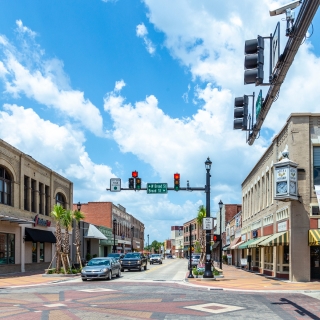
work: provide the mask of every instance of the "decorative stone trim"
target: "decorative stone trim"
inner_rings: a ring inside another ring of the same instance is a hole
[[[289,207],[287,206],[285,207],[284,207],[276,211],[276,221],[280,221],[286,219],[290,218],[289,217]]]
[[[272,224],[273,224],[273,214],[270,214],[270,215],[263,218],[263,225],[266,226]]]

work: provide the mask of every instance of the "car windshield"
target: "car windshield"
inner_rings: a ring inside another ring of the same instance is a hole
[[[119,258],[120,256],[120,254],[118,253],[112,253],[108,254],[108,257],[112,257]]]
[[[110,261],[105,259],[93,259],[88,262],[87,266],[108,266],[110,265]]]
[[[127,253],[125,256],[125,258],[140,258],[140,254],[138,253]]]
[[[151,255],[151,257],[160,257],[160,255],[158,254],[155,254]]]
[[[194,259],[200,259],[200,255],[196,255],[191,257]]]

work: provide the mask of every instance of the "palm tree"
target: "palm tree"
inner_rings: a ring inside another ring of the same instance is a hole
[[[200,230],[200,235],[199,242],[201,250],[201,252],[199,264],[202,265],[205,263],[205,229],[204,231],[202,227],[203,223],[203,218],[206,217],[206,208],[202,205],[200,205],[198,209],[196,220]]]
[[[57,204],[55,204],[53,209],[51,213],[51,217],[53,217],[56,223],[56,269],[59,274],[61,267],[61,246],[62,242],[61,227],[61,221],[63,214],[64,216],[65,209],[61,206]]]
[[[69,255],[70,250],[69,249],[69,231],[71,228],[72,224],[73,214],[71,210],[65,210],[63,216],[62,214],[61,222],[65,229],[63,245],[62,244],[63,250],[64,261],[65,269],[66,269],[65,272],[70,269],[70,265],[68,257]]]
[[[79,210],[75,210],[73,213],[73,217],[75,220],[76,221],[75,226],[75,241],[76,251],[77,261],[79,262],[81,269],[82,267],[80,252],[80,232],[79,228],[80,220],[83,220],[84,218],[84,214]]]

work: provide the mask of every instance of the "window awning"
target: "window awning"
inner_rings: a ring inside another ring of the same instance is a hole
[[[50,231],[41,230],[28,228],[25,228],[25,241],[39,242],[43,242],[56,243],[56,238],[54,234]]]
[[[288,231],[284,231],[284,232],[277,233],[271,236],[265,240],[259,243],[259,246],[274,246],[285,245],[289,245],[289,235]]]
[[[3,221],[9,221],[10,223],[27,224],[34,224],[34,220],[23,219],[11,216],[4,215],[0,214],[0,220]]]
[[[217,241],[213,243],[215,244],[212,245],[212,249],[215,249],[219,246],[220,242],[221,241]]]
[[[252,242],[256,240],[257,239],[251,239],[247,241],[240,245],[239,245],[238,249],[247,249],[249,244],[253,243]]]
[[[309,246],[316,246],[320,245],[320,229],[311,229],[313,230],[309,230]]]
[[[254,241],[248,245],[248,248],[251,248],[258,247],[258,246],[260,243],[268,238],[270,238],[270,235],[266,236],[263,236],[255,239],[255,241]]]
[[[237,249],[238,249],[240,245],[244,243],[246,241],[240,241],[240,242],[232,246],[231,247],[232,250]]]
[[[240,243],[241,237],[238,237],[234,239],[230,244],[230,246],[231,250],[233,246],[235,246],[239,241]]]
[[[230,249],[230,244],[227,245],[222,248],[223,251],[226,251]]]
[[[100,232],[94,225],[90,224],[89,223],[89,227],[87,233],[84,237],[85,238],[94,239],[107,240],[107,237]]]

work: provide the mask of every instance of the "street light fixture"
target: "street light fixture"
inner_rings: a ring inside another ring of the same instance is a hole
[[[219,203],[220,215],[220,229],[219,227],[220,231],[220,250],[219,257],[220,265],[220,269],[222,269],[222,226],[221,228],[222,224],[222,216],[221,212],[222,212],[223,203],[220,199]]]
[[[80,211],[81,209],[81,203],[79,201],[77,204],[77,210]]]
[[[116,253],[115,237],[116,231],[116,226],[117,220],[115,219],[113,219],[113,226],[114,240],[113,249],[113,253]]]
[[[149,244],[149,234],[147,235],[148,239],[148,258],[149,256],[150,251]]]
[[[210,246],[211,230],[206,230],[206,248],[205,271],[203,277],[204,278],[213,278],[213,274],[211,268],[211,257]],[[209,158],[209,156],[205,162],[205,167],[207,172],[206,175],[206,218],[210,218],[210,176],[211,178],[210,171],[212,163]]]

